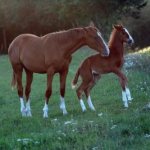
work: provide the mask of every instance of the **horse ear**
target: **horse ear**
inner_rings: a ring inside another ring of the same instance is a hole
[[[118,30],[119,30],[123,27],[120,25],[113,25],[113,29],[114,28]]]
[[[113,25],[113,28],[117,29],[118,25]]]
[[[121,28],[124,28],[122,23],[120,24]]]
[[[87,27],[83,27],[84,31],[88,32],[88,31]]]
[[[91,21],[89,25],[89,26],[94,27],[95,27],[95,25],[93,21]]]

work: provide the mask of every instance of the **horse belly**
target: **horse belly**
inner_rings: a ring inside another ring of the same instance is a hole
[[[32,64],[26,63],[24,63],[24,67],[30,71],[36,73],[46,73],[47,72],[45,67],[43,67],[45,66],[39,63],[35,63],[33,62]]]
[[[45,73],[46,71],[45,60],[43,54],[39,53],[41,52],[35,51],[32,49],[29,50],[26,50],[22,51],[22,52],[20,56],[21,63],[22,63],[24,67],[33,72],[38,73]]]
[[[111,72],[111,68],[112,68],[108,61],[107,61],[102,60],[97,62],[95,61],[96,62],[93,61],[92,65],[92,69],[99,74],[103,74]]]
[[[32,56],[29,57],[25,55],[24,55],[22,59],[21,57],[21,63],[22,63],[24,67],[33,72],[38,73],[45,73],[46,71],[46,69],[45,64],[43,59],[40,59],[40,57],[36,58],[38,57],[30,57]]]

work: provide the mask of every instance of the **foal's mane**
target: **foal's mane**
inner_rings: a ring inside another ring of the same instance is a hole
[[[110,36],[108,44],[109,47],[113,47],[114,41],[116,37],[117,33],[117,30],[114,28],[111,33]]]
[[[124,52],[123,46],[123,42],[121,42],[118,31],[116,31],[118,30],[114,28],[111,33],[110,38],[108,43],[108,47],[109,47],[111,53],[110,54],[120,55],[120,53],[122,57]]]

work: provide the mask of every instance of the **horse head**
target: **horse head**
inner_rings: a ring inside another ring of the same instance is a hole
[[[93,26],[88,26],[90,27],[86,27],[84,28],[85,34],[85,41],[88,46],[93,49],[99,52],[99,54],[100,52],[102,56],[108,56],[109,54],[109,49],[102,36],[100,32],[97,28]]]
[[[134,44],[134,41],[132,37],[127,29],[121,25],[114,25],[114,27],[119,33],[119,34],[121,41],[127,43],[131,45]]]

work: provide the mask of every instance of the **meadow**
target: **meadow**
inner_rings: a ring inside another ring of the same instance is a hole
[[[73,56],[67,79],[66,92],[66,107],[69,115],[63,116],[59,108],[59,104],[60,100],[59,95],[59,76],[56,74],[53,81],[53,93],[49,103],[49,118],[43,119],[43,114],[42,110],[44,105],[44,97],[46,86],[46,75],[34,74],[34,79],[32,84],[31,101],[32,117],[29,118],[25,117],[21,117],[19,99],[16,90],[12,91],[10,84],[11,83],[12,71],[7,55],[0,56],[0,150],[135,150],[148,150],[150,147],[150,83],[150,48],[145,49],[135,53],[131,53],[126,56],[126,61],[124,69],[123,69],[127,76],[133,100],[128,109],[123,108],[123,105],[121,95],[121,88],[117,77],[112,74],[104,75],[93,89],[91,95],[96,111],[92,112],[89,108],[84,114],[82,111],[77,98],[75,90],[71,90],[71,82],[79,65],[84,58],[94,53],[94,52],[85,47],[76,52]],[[84,101],[88,109],[88,107],[84,96]],[[23,79],[25,85],[25,75]]]

